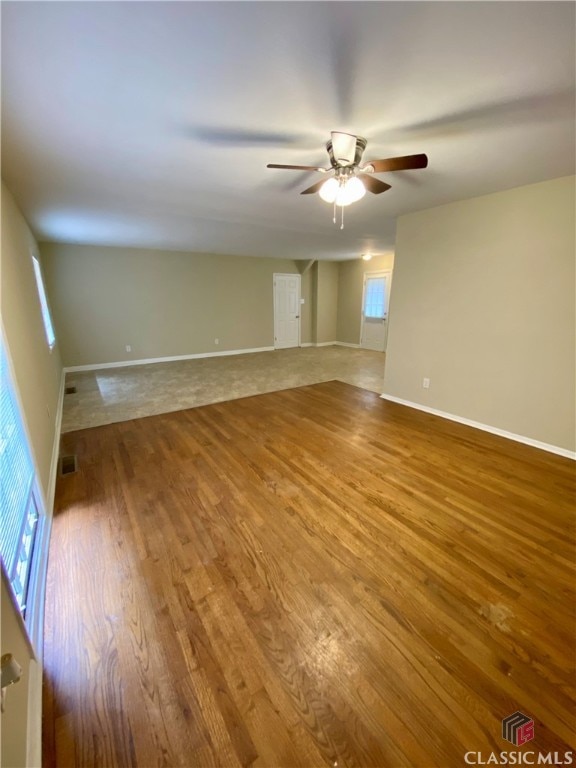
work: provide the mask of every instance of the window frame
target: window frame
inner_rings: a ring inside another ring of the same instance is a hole
[[[49,350],[52,351],[56,345],[56,336],[44,280],[40,258],[34,251],[31,251],[32,264],[39,298],[42,321]]]
[[[0,323],[0,344],[3,348],[6,367],[6,378],[10,389],[10,393],[20,421],[22,438],[25,440],[33,470],[26,506],[22,520],[22,533],[24,529],[24,517],[28,514],[31,504],[36,505],[37,517],[27,570],[24,608],[22,609],[11,582],[10,576],[6,571],[3,559],[2,570],[5,575],[11,598],[26,630],[28,640],[36,658],[41,660],[43,655],[43,632],[45,589],[48,543],[52,518],[47,513],[48,508],[45,494],[39,480],[40,476],[35,453],[15,374],[14,367],[3,323]]]

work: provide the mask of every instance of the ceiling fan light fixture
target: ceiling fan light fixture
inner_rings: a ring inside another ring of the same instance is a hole
[[[341,186],[336,197],[336,205],[341,206],[347,206],[361,199],[366,193],[365,187],[361,180],[356,177],[351,177]]]
[[[342,207],[349,205],[359,200],[367,193],[364,185],[360,179],[353,177],[346,179],[338,179],[334,177],[329,179],[320,187],[319,194],[324,201]]]
[[[362,255],[362,259],[365,261],[370,261],[372,258],[372,254],[368,253],[366,253]]]
[[[334,203],[338,194],[340,187],[338,180],[333,177],[323,183],[319,191],[319,196],[326,202],[330,203]]]

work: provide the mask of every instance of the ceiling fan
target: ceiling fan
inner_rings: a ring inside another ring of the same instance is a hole
[[[374,177],[373,174],[378,173],[426,168],[429,160],[425,154],[420,154],[369,161],[361,166],[362,157],[368,141],[362,137],[340,132],[331,132],[331,138],[326,145],[331,167],[276,164],[267,164],[268,168],[334,173],[329,179],[320,181],[300,193],[304,195],[319,192],[321,198],[326,201],[342,208],[362,198],[367,189],[374,194],[379,194],[391,188],[390,185]]]

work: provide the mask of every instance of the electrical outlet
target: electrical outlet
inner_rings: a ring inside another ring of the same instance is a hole
[[[132,351],[132,349],[131,345],[126,345],[125,349],[127,353]]]
[[[219,339],[217,338],[214,339],[214,344],[217,345],[219,345]]]
[[[422,387],[426,389],[428,389],[430,386],[430,379],[426,377],[424,377],[423,380]]]

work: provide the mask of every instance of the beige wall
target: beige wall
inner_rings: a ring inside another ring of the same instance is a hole
[[[1,237],[1,281],[0,306],[2,321],[27,424],[41,484],[46,496],[50,485],[50,472],[54,442],[62,366],[60,355],[60,338],[54,350],[50,351],[46,339],[30,252],[38,250],[33,236],[7,188],[2,184],[1,215],[2,230]]]
[[[64,364],[68,366],[83,365],[273,346],[273,273],[298,273],[297,261],[147,250],[58,244],[42,244],[48,289],[54,307],[55,323],[62,347]],[[303,306],[302,330],[303,342],[309,334],[309,303]],[[125,351],[126,344],[132,347],[131,354]],[[309,290],[308,282],[304,281],[303,290]]]
[[[319,344],[337,341],[338,282],[339,270],[338,262],[320,261],[315,264],[316,275],[315,336],[315,341]]]
[[[569,450],[575,450],[575,212],[574,177],[568,177],[468,200],[404,216],[398,221],[395,271],[392,292],[384,393]],[[429,390],[422,389],[423,376],[431,379]]]
[[[0,310],[5,337],[21,402],[41,485],[48,505],[52,504],[53,452],[57,453],[56,423],[58,410],[62,369],[58,345],[51,353],[47,344],[30,253],[37,248],[35,241],[11,194],[2,183],[1,209]],[[20,618],[9,597],[3,581],[1,600],[1,654],[12,652],[23,668],[23,679],[8,691],[5,711],[2,715],[2,766],[40,765],[41,667],[31,657]],[[50,517],[51,508],[45,510]]]
[[[303,271],[303,262],[284,260],[51,243],[42,243],[41,247],[48,292],[52,303],[55,324],[65,366],[90,365],[273,346],[273,304],[272,277],[274,273],[302,273],[301,343],[305,344],[340,341],[359,343],[363,272],[393,267],[393,255],[375,258],[369,263],[357,260],[343,263],[322,261]],[[133,347],[129,354],[125,349],[126,345]]]
[[[392,270],[394,266],[394,254],[385,254],[375,257],[368,262],[358,259],[339,263],[338,303],[337,308],[337,337],[338,341],[351,344],[359,344],[361,332],[361,317],[364,273],[385,270]]]

